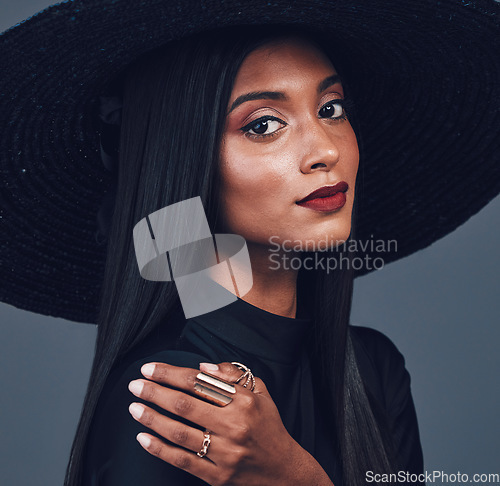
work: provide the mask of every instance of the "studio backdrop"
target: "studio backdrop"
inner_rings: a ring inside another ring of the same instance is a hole
[[[425,249],[363,277],[356,279],[352,323],[379,329],[392,339],[406,358],[406,366],[412,378],[412,390],[419,422],[426,472],[439,471],[450,475],[459,473],[476,474],[500,473],[500,388],[499,384],[500,362],[500,284],[500,198],[497,197],[482,210],[454,232]],[[0,309],[0,484],[7,486],[50,486],[62,484],[71,446],[80,412],[92,362],[96,329],[94,325],[77,323],[24,311],[2,303]],[[4,30],[51,4],[50,0],[0,0],[0,30]],[[9,66],[2,66],[1,76],[9,76]],[[470,176],[474,178],[474,160],[470,160]],[[2,270],[2,280],[10,276]]]

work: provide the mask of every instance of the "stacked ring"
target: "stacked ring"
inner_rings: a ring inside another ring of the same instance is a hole
[[[242,386],[246,388],[251,381],[252,385],[250,390],[253,392],[255,388],[255,378],[253,374],[250,369],[246,366],[240,363],[236,362],[235,362],[230,363],[238,367],[239,369],[244,371],[244,372],[235,382],[235,383],[239,383],[240,381],[246,377],[246,381]]]
[[[194,385],[194,391],[197,395],[210,402],[219,406],[227,406],[232,400],[232,395],[237,392],[234,384],[206,372],[199,372],[196,377],[198,381]],[[255,387],[255,378],[250,369],[241,363],[235,362],[231,362],[236,366],[245,372],[234,382],[238,383],[246,378],[245,383],[242,384],[245,388],[251,383],[250,391],[254,391]]]

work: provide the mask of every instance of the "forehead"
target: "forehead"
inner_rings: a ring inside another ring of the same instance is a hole
[[[313,44],[306,40],[298,37],[288,37],[264,45],[253,51],[245,58],[237,74],[233,88],[233,97],[244,92],[255,89],[270,89],[277,90],[282,87],[298,84],[302,85],[309,82],[316,84],[323,79],[336,73],[334,66],[323,51]]]

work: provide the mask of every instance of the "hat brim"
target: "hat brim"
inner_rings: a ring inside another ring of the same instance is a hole
[[[105,261],[105,248],[96,244],[96,215],[111,178],[102,165],[94,116],[96,99],[108,80],[142,53],[173,40],[201,31],[234,25],[291,24],[311,26],[330,35],[333,50],[345,60],[345,80],[355,101],[364,150],[358,177],[360,185],[356,240],[375,243],[359,249],[359,257],[374,259],[379,256],[376,243],[395,240],[398,246],[382,253],[385,265],[428,246],[468,220],[500,192],[499,127],[500,45],[498,33],[499,5],[492,0],[461,3],[452,0],[408,2],[363,0],[359,1],[231,1],[211,2],[209,7],[202,2],[152,0],[146,3],[121,0],[64,2],[47,9],[2,34],[0,58],[5,67],[0,84],[0,149],[3,192],[1,261],[6,273],[0,291],[0,300],[28,310],[81,322],[95,322]],[[362,265],[357,276],[371,271]]]

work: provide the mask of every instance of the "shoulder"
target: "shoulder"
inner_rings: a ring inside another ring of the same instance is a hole
[[[112,371],[108,377],[103,391],[101,404],[104,406],[109,398],[114,402],[125,394],[131,401],[137,399],[128,391],[128,383],[135,379],[145,379],[140,370],[144,364],[152,362],[158,362],[165,363],[180,367],[185,367],[199,369],[199,363],[207,360],[204,356],[191,352],[176,350],[166,350],[147,355],[131,362],[130,360],[121,362]]]
[[[142,401],[131,393],[128,388],[130,381],[138,379],[145,379],[141,372],[141,368],[144,364],[152,362],[160,362],[180,367],[184,367],[198,369],[200,362],[207,361],[204,356],[191,352],[175,350],[166,350],[147,355],[133,361],[123,361],[111,371],[107,379],[98,403],[98,418],[102,418],[106,417],[106,420],[120,420],[124,421],[130,425],[134,424],[128,412],[128,407],[132,401]],[[145,402],[149,407],[153,405]]]
[[[412,396],[410,376],[405,365],[405,359],[394,343],[385,335],[379,331],[367,327],[355,326],[350,326],[350,333],[359,370],[369,398],[375,398],[382,409],[392,434],[393,446],[400,463],[400,470],[419,474],[423,473],[423,457],[417,418]]]
[[[410,391],[410,375],[406,369],[404,357],[393,342],[383,333],[372,328],[360,326],[350,326],[350,333],[359,370],[365,385],[385,408],[389,412],[400,405]]]
[[[378,361],[383,360],[400,360],[404,358],[401,353],[391,339],[381,332],[375,329],[367,327],[350,325],[349,327],[352,340],[356,350],[356,352],[361,352],[365,353],[373,359]]]
[[[128,389],[129,382],[135,379],[144,378],[140,371],[143,364],[150,362],[161,362],[178,366],[198,369],[200,361],[207,361],[204,357],[195,353],[175,350],[169,350],[153,353],[136,360],[122,361],[109,375],[100,396],[92,421],[86,447],[86,484],[105,484],[111,486],[130,486],[138,484],[158,485],[165,484],[165,480],[172,480],[171,484],[205,484],[195,477],[156,458],[144,451],[135,438],[139,432],[152,432],[134,419],[129,412],[129,405],[133,402],[140,402],[167,416],[176,419],[173,415],[151,403],[142,400],[134,396]]]

